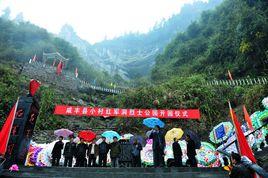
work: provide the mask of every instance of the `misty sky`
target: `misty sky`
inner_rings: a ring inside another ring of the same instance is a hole
[[[119,36],[127,32],[148,32],[155,24],[155,23],[168,18],[173,14],[179,13],[181,6],[186,3],[191,3],[197,0],[0,0],[0,10],[2,15],[2,10],[9,6],[12,12],[11,16],[14,18],[20,11],[24,14],[24,19],[44,28],[53,33],[59,33],[61,26],[67,23],[73,26],[78,35],[84,39],[88,40],[91,44],[103,40],[106,36],[109,40],[114,37]]]

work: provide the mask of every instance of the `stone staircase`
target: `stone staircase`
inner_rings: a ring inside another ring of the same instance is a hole
[[[7,172],[9,171],[4,172],[1,178],[99,178],[97,177],[104,178],[228,178],[228,173],[222,170],[222,168],[190,168],[186,167],[180,168],[80,168],[48,167],[44,168],[36,167],[22,167],[19,172]]]

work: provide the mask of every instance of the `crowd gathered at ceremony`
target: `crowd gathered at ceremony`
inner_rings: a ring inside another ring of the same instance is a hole
[[[69,141],[64,144],[63,141],[63,136],[59,136],[52,150],[52,166],[59,166],[61,157],[64,156],[64,162],[63,166],[68,167],[107,167],[107,160],[108,154],[110,154],[111,162],[110,167],[121,167],[119,158],[121,153],[123,155],[121,144],[119,141],[117,136],[114,136],[111,143],[107,143],[106,136],[101,136],[97,143],[95,138],[88,144],[81,137],[79,143],[74,143],[74,135],[69,135]],[[164,158],[165,154],[164,150],[166,145],[164,132],[157,124],[153,129],[147,132],[148,139],[152,139],[153,159],[153,167],[181,167],[185,166],[190,167],[197,167],[196,150],[196,143],[191,137],[191,135],[186,134],[183,138],[187,144],[187,156],[188,158],[185,165],[182,164],[182,150],[177,138],[173,139],[172,148],[174,159],[168,160],[166,165]],[[259,174],[267,177],[268,175],[265,170],[256,164],[253,164],[246,156],[242,156],[237,153],[231,152],[230,159],[225,156],[223,158],[223,164],[219,165],[225,170],[229,172],[231,178],[238,178],[242,176],[244,178],[252,178],[253,173],[249,166],[254,168],[254,171],[258,171]],[[141,156],[142,145],[137,138],[134,138],[130,145],[131,145],[130,153],[132,158],[131,163],[131,167],[142,167]],[[72,161],[75,160],[75,163]]]

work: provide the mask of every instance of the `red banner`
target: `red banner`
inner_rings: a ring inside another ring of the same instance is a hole
[[[162,109],[158,110],[154,109],[131,109],[109,108],[90,107],[78,106],[73,106],[57,105],[55,108],[54,114],[57,115],[61,115],[82,116],[93,116],[114,117],[131,117],[142,118],[155,117],[160,118],[179,119],[200,119],[200,113],[198,109],[172,110]]]

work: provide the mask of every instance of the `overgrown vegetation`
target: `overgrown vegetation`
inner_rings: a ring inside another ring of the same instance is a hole
[[[152,79],[156,82],[166,80],[173,76],[188,76],[193,74],[204,73],[206,78],[226,78],[227,69],[231,71],[234,77],[258,76],[267,74],[268,70],[268,3],[267,1],[259,0],[253,0],[249,1],[243,0],[225,0],[216,10],[210,11],[205,11],[198,22],[192,23],[184,33],[180,33],[166,48],[163,54],[158,56],[155,67],[152,71]]]
[[[17,77],[16,72],[15,70],[10,67],[12,64],[13,63],[4,64],[0,63],[0,129],[10,110],[16,101],[19,95],[23,94],[24,93],[22,89],[20,88],[25,88],[24,82],[25,82],[23,78]]]
[[[242,115],[241,105],[245,104],[250,114],[258,110],[263,110],[261,103],[261,99],[268,94],[268,90],[266,86],[245,86],[241,87],[223,86],[217,87],[213,86],[209,86],[205,84],[204,76],[198,75],[189,77],[174,77],[168,81],[157,86],[145,87],[135,90],[129,92],[114,98],[110,97],[103,105],[108,106],[112,106],[126,108],[165,108],[170,109],[199,108],[201,112],[201,117],[200,121],[188,120],[164,120],[167,124],[166,130],[175,127],[179,127],[192,129],[198,132],[203,139],[208,139],[208,133],[214,126],[223,121],[230,121],[228,105],[228,100],[230,100],[234,108],[238,108],[239,118],[244,122]],[[142,119],[117,119],[115,125],[119,126],[119,130],[123,132],[140,132],[144,134],[144,129],[141,129],[142,125]],[[159,104],[155,105],[155,101],[159,101]]]
[[[42,59],[43,52],[49,53],[52,52],[57,52],[61,53],[64,57],[69,59],[66,69],[74,73],[76,67],[79,71],[79,77],[85,80],[91,81],[95,79],[102,79],[104,80],[110,77],[96,70],[90,65],[81,58],[76,49],[69,43],[61,39],[56,37],[52,34],[48,33],[45,29],[38,27],[28,22],[21,21],[17,22],[8,20],[8,17],[4,18],[0,17],[0,59],[6,61],[11,60],[15,60],[21,63],[26,63],[36,54],[39,61],[43,60]],[[52,66],[53,61],[50,61]],[[105,82],[101,83],[105,85]]]

